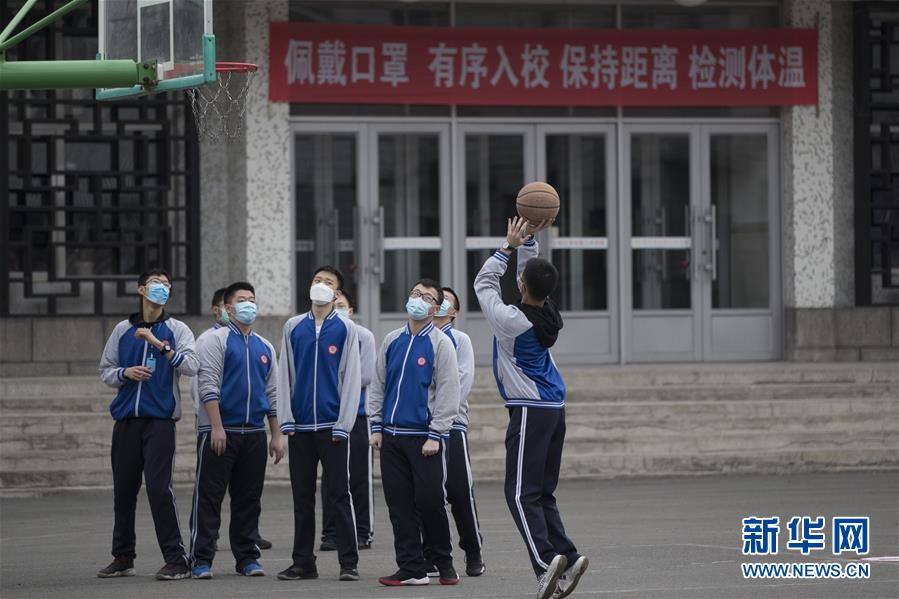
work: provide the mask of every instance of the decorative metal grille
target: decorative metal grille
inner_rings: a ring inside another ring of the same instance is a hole
[[[858,305],[899,304],[899,11],[897,5],[884,2],[867,2],[854,5],[855,132],[856,272],[856,301]]]
[[[0,93],[0,112],[8,116],[0,127],[0,143],[6,163],[0,171],[0,256],[0,316],[121,314],[135,309],[135,279],[147,266],[166,266],[175,281],[169,308],[174,313],[200,313],[199,208],[199,149],[189,105],[182,93],[159,94],[140,99],[100,103],[93,99],[93,90],[50,90]],[[39,33],[9,52],[8,60],[94,59],[97,35],[97,4],[89,3],[55,25]],[[22,2],[0,2],[0,23],[7,23]],[[28,17],[36,20],[63,3],[41,0],[41,11]]]

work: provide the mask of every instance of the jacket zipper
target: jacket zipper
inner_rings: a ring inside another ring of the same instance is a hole
[[[139,404],[141,395],[142,385],[142,381],[139,381],[136,397],[135,406],[134,416],[139,418]],[[148,343],[145,339],[144,347],[141,364],[143,367],[144,363],[145,365],[148,348]]]
[[[317,416],[317,383],[318,361],[320,336],[321,330],[318,330],[316,334],[314,349],[314,361],[313,384],[313,412],[314,430],[318,431]],[[322,323],[322,329],[324,325],[324,320]]]
[[[251,381],[250,372],[249,349],[249,336],[244,336],[245,346],[246,366],[248,390],[247,395],[246,413],[245,424],[248,425],[249,423],[250,404],[251,396]]]
[[[406,351],[400,376],[397,387],[397,391],[395,404],[391,414],[390,424],[395,424],[395,414],[399,403],[401,387],[410,351],[416,335],[412,335]]]

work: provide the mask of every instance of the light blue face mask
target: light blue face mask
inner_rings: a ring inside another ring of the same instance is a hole
[[[170,295],[170,291],[168,287],[160,283],[154,283],[149,284],[147,287],[147,291],[146,298],[153,303],[160,305],[165,305]]]
[[[444,300],[440,307],[435,315],[435,317],[439,318],[448,316],[448,312],[450,308],[450,303],[448,299],[444,299]]]
[[[406,310],[411,319],[417,321],[426,319],[429,315],[430,305],[420,297],[415,298],[411,297],[407,300]]]
[[[221,306],[220,311],[220,317],[219,319],[222,324],[227,325],[230,323],[230,316],[224,306]]]
[[[349,309],[347,308],[339,308],[335,310],[339,315],[345,318],[349,319],[350,317]]]
[[[235,305],[235,317],[241,324],[250,325],[255,321],[257,314],[257,307],[255,303],[248,301],[242,302]]]

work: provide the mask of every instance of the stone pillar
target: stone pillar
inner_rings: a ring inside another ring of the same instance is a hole
[[[262,314],[275,314],[286,315],[293,311],[293,231],[291,197],[290,130],[288,121],[289,105],[285,103],[272,103],[268,102],[269,22],[288,20],[288,4],[286,0],[242,2],[246,41],[246,61],[258,64],[259,68],[249,93],[246,116],[245,172],[246,176],[246,276],[256,287]]]

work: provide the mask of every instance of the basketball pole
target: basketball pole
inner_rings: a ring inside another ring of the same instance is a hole
[[[36,4],[37,0],[27,0],[22,7],[0,34],[0,90],[83,88],[118,88],[139,85],[152,88],[158,81],[155,61],[137,62],[129,59],[96,61],[84,60],[52,61],[20,61],[6,62],[5,57],[6,51],[53,23],[87,2],[89,0],[73,0],[11,37],[13,31]]]

